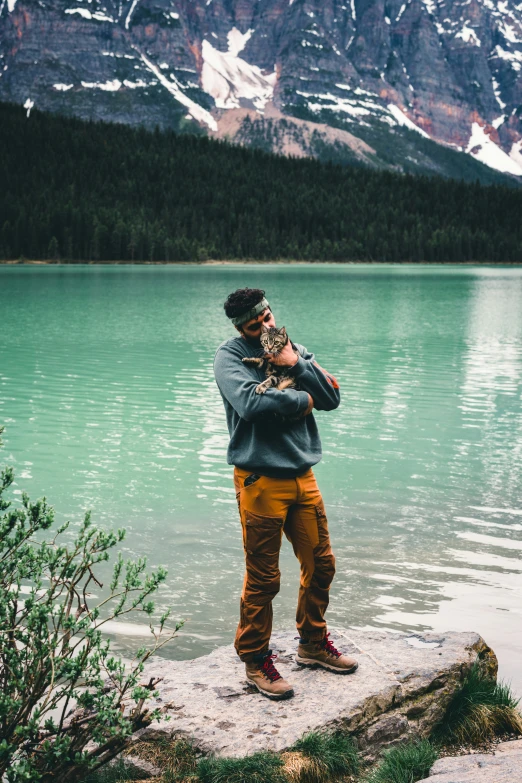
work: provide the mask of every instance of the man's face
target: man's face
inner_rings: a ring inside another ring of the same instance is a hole
[[[245,338],[252,340],[259,340],[261,332],[261,327],[263,323],[266,327],[275,327],[275,319],[270,309],[267,308],[254,318],[246,322],[240,327],[236,327],[242,333]]]

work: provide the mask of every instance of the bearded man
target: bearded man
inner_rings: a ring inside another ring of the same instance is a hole
[[[338,651],[330,640],[324,616],[329,600],[329,591],[335,572],[335,559],[331,547],[324,505],[312,468],[322,458],[321,443],[312,409],[327,411],[335,410],[340,404],[339,386],[335,378],[317,364],[312,353],[289,340],[277,355],[265,354],[260,342],[262,327],[276,327],[275,319],[263,290],[244,288],[231,293],[224,304],[225,313],[240,334],[219,345],[214,360],[215,378],[223,399],[230,438],[227,460],[234,468],[234,482],[241,520],[246,569],[240,603],[240,618],[235,638],[235,648],[246,669],[246,677],[265,697],[284,700],[294,695],[293,687],[278,672],[269,646],[273,619],[272,602],[280,587],[279,555],[283,531],[291,543],[301,568],[296,620],[300,639],[295,659],[298,664],[323,668],[342,675],[354,672],[358,665],[356,660]],[[263,370],[243,363],[244,357],[264,357],[293,377],[298,388],[269,389],[261,395],[255,389],[264,378]]]

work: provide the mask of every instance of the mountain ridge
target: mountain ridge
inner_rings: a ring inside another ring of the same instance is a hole
[[[299,159],[246,148],[194,134],[183,134],[66,117],[33,108],[28,122],[24,107],[0,102],[0,170],[5,187],[0,189],[0,258],[7,260],[25,258],[76,262],[131,261],[277,260],[410,262],[522,262],[522,189],[410,175],[355,166],[325,164],[308,157]]]
[[[0,99],[25,104],[29,114],[32,106],[73,115],[222,136],[220,126],[232,124],[227,115],[242,109],[275,127],[296,118],[309,123],[307,135],[320,134],[323,154],[330,145],[336,155],[380,167],[443,173],[431,153],[420,154],[422,138],[461,152],[501,173],[522,178],[522,4],[509,0],[348,0],[68,0],[0,0]],[[352,145],[338,135],[331,146],[326,131],[315,126],[338,127],[361,141]],[[318,155],[308,143],[293,139],[293,154]],[[237,122],[232,141],[251,144],[247,128]],[[360,153],[365,144],[374,150],[373,158],[362,162]],[[404,148],[394,156],[392,148],[399,137]],[[275,139],[271,149],[280,152]],[[383,137],[376,150],[375,139]]]

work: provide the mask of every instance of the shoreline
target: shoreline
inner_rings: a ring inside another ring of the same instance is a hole
[[[231,260],[182,261],[63,261],[28,259],[23,261],[17,260],[6,260],[0,259],[0,266],[80,266],[84,265],[95,266],[121,266],[125,265],[138,266],[211,266],[282,265],[318,266],[325,265],[348,266],[354,265],[381,266],[464,266],[501,267],[505,266],[522,267],[522,263],[509,261],[496,262],[476,261],[457,261],[435,262],[421,261],[417,262],[407,261],[400,262],[384,261],[310,261],[281,259],[269,260],[257,260],[253,259]]]

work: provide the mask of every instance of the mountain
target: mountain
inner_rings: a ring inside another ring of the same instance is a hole
[[[25,105],[28,116],[33,106],[67,115],[200,133],[295,156],[306,156],[408,172],[428,172],[498,182],[497,171],[514,179],[522,176],[522,3],[511,0],[205,0],[0,0],[0,99]]]

